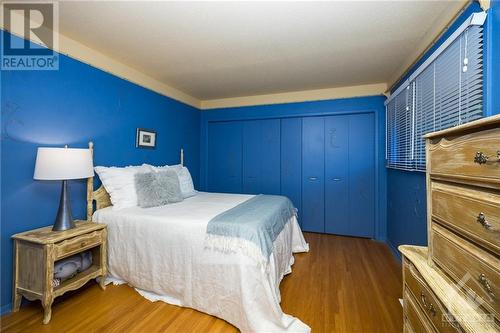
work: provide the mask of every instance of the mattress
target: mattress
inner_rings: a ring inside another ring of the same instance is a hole
[[[96,211],[93,216],[94,221],[107,224],[108,234],[108,281],[116,283],[127,283],[135,288],[142,295],[152,301],[162,301],[172,304],[195,309],[224,319],[244,332],[309,332],[310,328],[298,319],[282,312],[280,305],[280,296],[279,285],[284,275],[290,273],[294,261],[293,252],[308,252],[308,245],[305,241],[296,218],[292,217],[273,243],[273,250],[267,266],[258,265],[249,257],[241,253],[222,253],[205,246],[206,230],[208,222],[215,216],[253,197],[249,195],[199,192],[196,196],[186,199],[182,202],[159,207],[145,208],[134,207],[117,210],[110,207]]]

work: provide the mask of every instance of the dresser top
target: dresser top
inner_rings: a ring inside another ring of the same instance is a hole
[[[12,235],[13,239],[26,241],[39,244],[50,244],[55,243],[74,237],[94,231],[103,229],[107,226],[101,223],[97,223],[84,221],[75,221],[75,228],[67,230],[61,231],[52,231],[52,226],[49,226],[36,229]]]
[[[443,130],[430,133],[423,136],[426,138],[431,138],[449,135],[450,134],[457,134],[463,132],[472,131],[480,128],[489,127],[493,127],[491,128],[498,127],[500,130],[500,114],[498,115],[492,116],[480,119],[454,127]]]

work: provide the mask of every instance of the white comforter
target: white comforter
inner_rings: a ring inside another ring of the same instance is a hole
[[[127,283],[136,288],[139,293],[152,301],[161,300],[168,303],[191,308],[222,318],[237,327],[243,332],[310,332],[310,328],[298,319],[283,313],[280,306],[280,296],[279,285],[284,275],[290,273],[294,259],[292,252],[308,252],[308,245],[304,239],[296,218],[292,218],[275,241],[273,250],[268,267],[264,269],[245,255],[220,253],[204,247],[207,223],[215,216],[253,197],[249,195],[223,194],[200,192],[195,196],[184,200],[183,202],[155,208],[142,209],[137,207],[115,210],[110,207],[96,211],[93,217],[94,221],[108,224],[108,262],[110,281],[117,283]]]

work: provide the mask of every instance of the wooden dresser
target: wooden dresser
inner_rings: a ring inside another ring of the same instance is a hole
[[[404,245],[399,247],[403,255],[404,303],[404,332],[499,332],[500,308],[500,115],[476,121],[450,129],[426,135],[427,171],[427,199],[428,247],[421,247]]]

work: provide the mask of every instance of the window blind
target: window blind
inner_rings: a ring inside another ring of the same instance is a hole
[[[411,169],[412,165],[411,157],[412,145],[412,136],[411,132],[412,126],[412,113],[409,106],[412,96],[409,85],[407,88],[398,93],[396,97],[386,106],[387,110],[387,147],[387,161],[391,166],[404,169]]]
[[[468,25],[436,55],[431,55],[432,61],[424,62],[425,67],[417,69],[414,75],[393,94],[386,103],[387,130],[386,128],[386,150],[387,166],[400,169],[425,171],[425,141],[422,136],[430,132],[448,128],[481,118],[483,114],[483,30],[482,25]]]
[[[435,64],[431,65],[417,77],[414,84],[416,91],[416,99],[415,110],[420,111],[415,113],[415,119],[418,126],[416,126],[415,138],[415,169],[420,170],[425,170],[425,140],[421,137],[426,134],[433,131],[435,127],[435,115],[434,111],[435,103],[434,93],[435,89],[434,87],[435,75],[434,77],[435,69]]]

